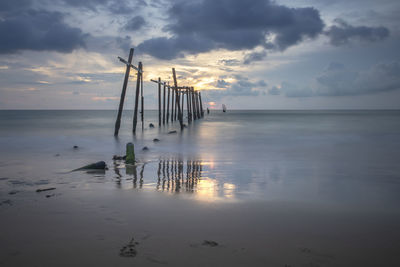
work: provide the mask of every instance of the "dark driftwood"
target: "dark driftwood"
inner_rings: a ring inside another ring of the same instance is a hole
[[[159,126],[161,126],[161,78],[158,78],[158,100],[159,116]]]
[[[180,102],[178,90],[176,90],[176,101],[177,99],[176,103],[178,107],[178,117],[181,129],[183,129],[183,122],[181,110],[180,105],[179,101]],[[175,88],[177,88],[178,87],[177,82],[175,70],[173,67],[172,70],[173,76]]]
[[[135,135],[136,132],[137,121],[138,105],[139,96],[140,86],[140,72],[142,69],[142,62],[139,62],[137,76],[136,92],[135,99],[134,115],[133,120],[133,130],[132,130]]]
[[[166,114],[167,118],[166,117],[167,124],[169,120],[169,109],[170,103],[169,105],[170,101],[170,87],[168,84],[167,89],[168,87],[167,100],[167,116]]]
[[[166,107],[166,84],[164,81],[163,90],[163,125],[165,125],[166,109],[165,111]]]
[[[121,95],[118,113],[116,122],[115,127],[114,136],[118,136],[119,130],[120,129],[121,117],[123,109],[124,102],[126,91],[127,86],[129,78],[130,69],[130,65],[132,61],[134,50],[132,47],[130,50],[128,61],[129,65],[126,66],[126,71],[123,86],[122,90]]]
[[[199,92],[200,107],[201,117],[205,116],[204,115],[203,104],[202,106],[201,92]]]

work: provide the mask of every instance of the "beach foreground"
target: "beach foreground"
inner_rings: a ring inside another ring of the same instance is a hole
[[[67,114],[36,114],[35,122],[20,129],[23,120],[32,115],[18,113],[13,117],[21,123],[13,125],[2,112],[0,174],[0,249],[0,266],[7,266],[252,266],[399,266],[400,260],[397,251],[400,245],[399,178],[400,168],[396,163],[400,145],[399,113],[354,113],[294,114],[248,113],[246,118],[242,113],[213,114],[185,130],[184,134],[167,134],[168,130],[148,129],[134,139],[128,133],[116,140],[110,137],[110,128],[100,126],[112,122],[113,112],[109,117],[88,112],[77,121]],[[124,153],[125,144],[130,141],[135,142],[138,162],[136,168],[127,168],[122,161],[112,161],[112,155]],[[105,160],[110,170],[103,172],[69,172],[73,169],[98,160]],[[55,127],[50,120],[62,121],[63,127]],[[83,126],[83,120],[95,122],[88,128]],[[152,138],[159,138],[160,142],[154,143]],[[148,145],[149,151],[140,150]]]

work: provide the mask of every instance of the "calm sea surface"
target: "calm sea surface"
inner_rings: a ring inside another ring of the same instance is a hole
[[[204,202],[223,201],[274,200],[321,203],[350,207],[358,209],[397,212],[400,202],[400,111],[229,111],[225,113],[214,111],[189,126],[181,134],[177,122],[158,128],[158,116],[156,111],[146,111],[143,131],[139,120],[136,137],[132,135],[132,111],[125,112],[122,121],[119,139],[112,136],[116,115],[115,111],[47,111],[0,111],[0,197],[4,199],[11,190],[29,190],[40,185],[82,188],[101,183],[108,190],[128,190],[132,188],[164,194],[174,194]],[[113,162],[113,155],[124,155],[126,142],[134,142],[139,164],[135,169],[126,169],[123,162]],[[69,171],[89,163],[104,160],[110,169],[104,173],[96,174]],[[178,130],[178,134],[167,134],[172,130]],[[148,128],[149,123],[154,123],[156,128]],[[144,146],[148,147],[149,151],[141,151]],[[161,142],[152,142],[157,137]]]

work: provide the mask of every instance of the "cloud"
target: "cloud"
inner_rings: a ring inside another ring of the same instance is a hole
[[[267,53],[264,51],[260,51],[262,52],[253,52],[245,55],[243,63],[247,65],[255,61],[260,61],[264,59],[266,57]]]
[[[334,20],[338,25],[331,26],[325,33],[330,39],[330,43],[335,46],[339,46],[342,45],[347,44],[352,40],[358,40],[362,41],[371,42],[380,41],[388,37],[390,33],[386,27],[379,26],[381,27],[354,26],[350,25],[346,21],[339,19]]]
[[[236,66],[240,64],[240,61],[236,59],[221,59],[223,60],[219,60],[219,63],[224,65],[227,66]]]
[[[290,8],[268,0],[254,0],[250,1],[234,0],[223,0],[219,1],[209,0],[200,1],[174,2],[168,11],[170,24],[166,25],[165,30],[170,33],[172,37],[159,37],[146,40],[137,46],[144,52],[161,59],[170,59],[184,56],[184,53],[193,54],[219,49],[235,50],[252,49],[258,46],[262,46],[269,49],[283,50],[302,41],[306,38],[314,38],[322,32],[324,25],[318,10],[311,7],[303,8]],[[271,37],[269,41],[267,41],[267,37]]]
[[[269,95],[276,95],[283,94],[289,97],[301,97],[324,96],[351,96],[372,94],[396,90],[400,90],[400,62],[396,61],[391,62],[386,62],[377,64],[364,71],[357,71],[349,69],[339,63],[330,63],[328,67],[316,78],[314,84],[307,86],[300,87],[290,83],[284,82],[281,84],[281,88],[273,87],[269,90]]]
[[[37,10],[31,9],[29,1],[21,1],[22,4],[18,6],[11,4],[11,1],[5,1],[1,6],[0,35],[2,39],[0,43],[0,54],[14,53],[21,50],[50,51],[55,51],[64,53],[68,53],[74,50],[85,46],[85,38],[88,36],[82,32],[79,28],[71,27],[63,21],[64,17],[62,13],[53,11]]]
[[[132,14],[136,9],[147,6],[146,0],[128,0],[130,1],[124,0],[60,0],[65,4],[73,7],[82,8],[97,12],[101,9],[104,9],[111,13],[116,14]]]
[[[136,16],[132,18],[125,24],[124,29],[130,31],[136,31],[141,29],[146,23],[143,17],[141,16]]]

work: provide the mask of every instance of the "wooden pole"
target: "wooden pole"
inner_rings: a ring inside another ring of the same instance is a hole
[[[129,78],[130,68],[130,67],[128,64],[126,67],[126,71],[124,81],[122,90],[121,95],[118,113],[117,118],[115,125],[115,127],[114,136],[118,136],[119,130],[120,129],[121,117],[123,109],[124,102],[126,91],[127,86]],[[130,65],[131,64],[133,56],[134,50],[132,47],[130,50],[128,61]]]
[[[140,73],[141,89],[141,116],[142,132],[144,129],[144,103],[143,86],[143,72]],[[143,70],[142,68],[141,70]]]
[[[194,89],[192,86],[191,91],[192,102],[193,118],[195,120],[197,120],[197,116],[196,109],[194,93]]]
[[[163,125],[165,125],[165,119],[166,113],[165,115],[166,101],[166,84],[164,81],[163,90]]]
[[[161,79],[159,76],[158,81],[158,100],[159,116],[159,126],[161,126]]]
[[[189,88],[186,88],[186,94],[187,98],[186,96],[187,102],[187,107],[188,123],[192,122],[191,121],[191,114],[190,107]]]
[[[181,131],[183,128],[183,123],[181,109],[179,103],[180,101],[179,97],[178,90],[176,90],[176,101],[177,99],[176,103],[178,106],[178,118],[180,123]],[[173,77],[174,81],[174,84],[176,89],[178,88],[176,76],[175,68],[172,68]]]
[[[135,135],[136,131],[137,122],[138,104],[139,97],[140,85],[140,72],[142,68],[142,62],[139,62],[138,69],[139,69],[137,75],[136,93],[135,98],[134,116],[133,119],[133,130],[132,130]]]
[[[170,98],[170,87],[168,83],[167,89],[168,87],[167,100],[167,124],[169,120],[169,114]]]
[[[182,100],[182,107],[181,105],[182,111],[182,119],[183,121],[184,111],[184,91],[180,91]]]
[[[171,88],[172,93],[171,100],[171,122],[175,121],[174,120],[174,107],[175,103],[174,98],[175,95],[174,88]]]
[[[201,117],[204,117],[204,113],[203,109],[201,96],[201,92],[199,92],[199,96],[200,104]]]
[[[200,119],[200,115],[199,104],[198,93],[196,90],[195,94],[196,108],[197,118]]]

